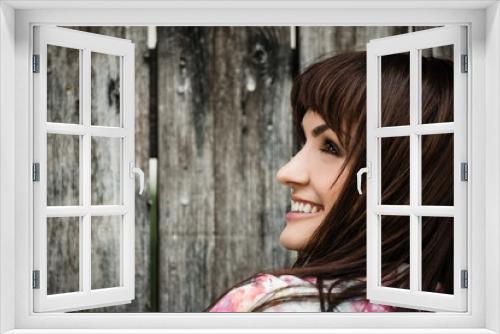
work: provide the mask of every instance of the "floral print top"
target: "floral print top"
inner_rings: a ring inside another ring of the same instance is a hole
[[[268,274],[260,274],[255,277],[247,284],[233,289],[221,298],[208,312],[249,312],[252,308],[261,304],[270,299],[279,298],[290,295],[294,295],[318,293],[316,286],[316,278],[312,277],[303,279],[292,275],[287,275],[275,276]],[[394,307],[386,305],[376,304],[371,303],[366,299],[351,299],[341,303],[335,308],[335,312],[389,312],[394,311]],[[319,298],[282,303],[264,308],[262,312],[321,312]],[[279,290],[279,288],[290,286],[290,288]]]

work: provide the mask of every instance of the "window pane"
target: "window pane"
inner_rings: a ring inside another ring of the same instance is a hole
[[[409,247],[410,237],[410,216],[380,216],[381,232],[381,263],[382,269],[381,286],[409,289],[409,275],[410,253]]]
[[[431,205],[454,206],[454,171],[453,134],[440,134],[438,135],[429,135],[421,136],[422,144],[422,205]]]
[[[92,52],[91,57],[91,124],[102,126],[121,126],[120,117],[120,57],[112,55],[98,53]]]
[[[92,171],[91,180],[92,187],[91,192],[91,204],[96,205],[122,204],[120,190],[121,170],[120,166],[121,158],[121,138],[92,137],[91,144],[91,167]]]
[[[454,255],[453,251],[454,233],[453,217],[421,217],[422,225],[422,291],[436,292],[448,294],[453,294],[454,285],[453,284],[453,267]]]
[[[422,110],[421,121],[422,124],[444,122],[453,122],[453,93],[454,79],[453,75],[454,71],[453,54],[453,45],[443,46],[421,50],[422,62],[421,68],[422,72],[421,101]],[[442,96],[442,98],[437,99],[435,95]]]
[[[121,227],[121,216],[93,216],[91,219],[91,247],[92,251],[91,256],[91,267],[92,271],[91,288],[93,289],[106,288],[120,286],[120,249]]]
[[[72,205],[80,205],[79,192],[79,162],[80,160],[79,155],[80,137],[72,135],[48,134],[47,135],[47,206]]]
[[[74,49],[51,45],[47,45],[47,121],[51,122],[68,123],[79,123],[79,76],[80,52],[78,49]]]
[[[80,217],[59,217],[57,218],[47,218],[47,294],[55,294],[79,291],[79,250],[80,242],[79,225]]]
[[[410,176],[409,172],[410,156],[410,142],[409,137],[397,137],[381,138],[381,196],[382,200],[381,204],[400,205],[409,205],[410,201]]]
[[[381,86],[380,90],[381,98],[381,127],[409,125],[410,121],[410,80],[409,67],[410,61],[409,52],[403,53],[381,56]]]

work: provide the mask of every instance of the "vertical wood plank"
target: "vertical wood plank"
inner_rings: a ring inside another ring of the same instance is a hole
[[[217,293],[256,271],[291,265],[292,254],[279,245],[279,236],[283,227],[286,207],[289,201],[287,189],[276,181],[276,172],[291,156],[292,140],[291,113],[289,107],[289,96],[291,85],[291,66],[290,31],[288,27],[228,27],[215,29],[215,78],[214,82],[215,134],[216,187],[215,200],[218,209],[215,216],[216,232],[219,237],[216,248],[216,258],[223,264],[214,271],[214,289]],[[225,50],[233,50],[230,54]]]
[[[211,39],[207,28],[197,27],[160,27],[158,31],[158,172],[159,276],[159,307],[162,312],[200,311],[200,307],[206,298],[206,289],[211,288],[210,273],[214,265],[213,251],[214,247],[214,176],[213,137],[214,117],[211,106],[212,100],[210,93],[211,78],[210,57]]]
[[[290,264],[291,254],[279,246],[279,239],[289,195],[286,188],[278,185],[274,177],[279,167],[289,159],[292,147],[291,118],[288,101],[291,81],[289,28],[269,27],[163,27],[158,30],[159,108],[159,194],[160,264],[160,312],[200,312],[221,292],[244,277],[257,271]]]

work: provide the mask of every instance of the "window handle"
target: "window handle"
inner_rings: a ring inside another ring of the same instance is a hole
[[[138,174],[139,175],[139,179],[140,185],[139,194],[142,194],[144,189],[144,175],[143,171],[139,168],[134,166],[134,162],[130,162],[129,165],[130,174],[130,178],[134,179],[135,178],[135,174]]]
[[[365,172],[367,174],[367,178],[371,177],[370,172],[370,162],[369,164],[368,162],[367,167],[364,167],[358,170],[357,175],[357,189],[359,194],[362,194],[362,188],[361,190],[362,182],[362,176]]]

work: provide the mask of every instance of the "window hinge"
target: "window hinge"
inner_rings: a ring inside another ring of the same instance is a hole
[[[468,163],[466,162],[462,162],[461,165],[461,181],[468,181]]]
[[[35,54],[32,59],[32,69],[33,73],[39,73],[40,69],[40,56]]]
[[[467,73],[468,71],[468,57],[465,53],[464,55],[461,55],[461,72],[463,73]]]
[[[32,288],[35,289],[39,289],[40,287],[40,271],[38,270],[33,270],[32,275]]]
[[[38,163],[33,163],[32,172],[32,180],[35,181],[40,181],[40,164]]]
[[[466,270],[461,270],[461,288],[468,288],[468,271]]]

